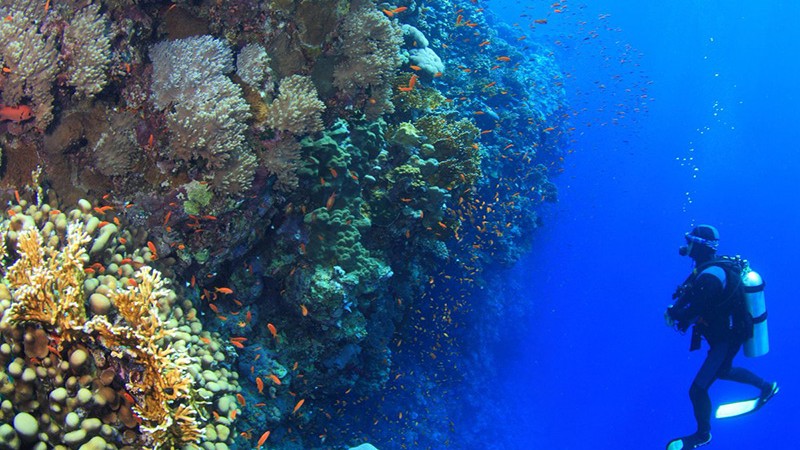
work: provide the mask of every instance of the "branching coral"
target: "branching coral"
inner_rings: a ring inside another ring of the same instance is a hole
[[[83,284],[84,275],[81,257],[85,254],[84,245],[90,241],[88,234],[74,223],[67,232],[67,243],[61,252],[49,244],[45,247],[42,236],[36,228],[27,228],[20,232],[17,241],[17,251],[19,258],[7,271],[6,278],[12,288],[14,301],[2,319],[14,322],[25,321],[34,321],[52,326],[56,331],[69,337],[83,327],[85,319]],[[0,254],[5,253],[5,248]]]
[[[148,266],[143,266],[135,277],[139,280],[125,288],[112,291],[111,298],[125,324],[111,325],[104,315],[95,315],[84,328],[98,334],[106,347],[119,349],[132,357],[143,369],[140,380],[129,382],[128,388],[132,393],[140,395],[144,401],[134,406],[134,410],[143,421],[142,428],[153,435],[154,440],[159,443],[173,445],[190,442],[198,442],[203,434],[196,421],[198,412],[193,405],[192,378],[185,372],[190,360],[176,353],[172,347],[160,345],[161,340],[169,334],[158,314],[159,307],[168,294],[161,274]]]
[[[44,233],[30,223],[18,222],[24,228],[15,235],[17,260],[7,270],[5,279],[12,301],[2,318],[3,328],[26,323],[37,323],[66,341],[89,344],[99,337],[103,347],[119,353],[119,357],[127,355],[142,368],[142,376],[128,380],[128,390],[142,400],[133,407],[140,420],[142,430],[151,434],[154,444],[175,447],[185,443],[196,442],[204,435],[196,420],[198,413],[194,405],[192,379],[185,370],[190,361],[186,355],[177,352],[169,345],[163,345],[163,339],[169,335],[158,313],[169,292],[159,272],[144,265],[125,287],[119,287],[109,293],[121,320],[112,325],[104,315],[98,314],[87,320],[84,287],[85,273],[83,259],[89,259],[85,247],[91,240],[83,223],[73,222],[67,226],[66,243],[61,249],[56,246],[58,239],[52,234],[46,244]],[[3,244],[0,257],[6,256],[7,250]]]
[[[323,126],[321,115],[326,106],[318,98],[317,91],[310,78],[298,75],[293,75],[281,81],[278,96],[268,107],[266,125],[278,131],[287,131],[296,135],[301,135],[321,130]]]

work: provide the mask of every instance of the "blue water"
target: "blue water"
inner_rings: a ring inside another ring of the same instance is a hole
[[[721,233],[720,254],[743,254],[766,280],[771,350],[767,356],[751,360],[740,354],[734,363],[781,383],[782,390],[772,403],[756,414],[712,423],[714,439],[709,449],[795,449],[800,436],[794,405],[798,404],[800,337],[796,321],[800,319],[796,290],[800,222],[796,181],[800,168],[798,115],[800,55],[800,4],[793,2],[696,1],[640,2],[617,0],[597,2],[583,8],[570,1],[563,13],[547,15],[548,24],[536,28],[535,33],[573,45],[555,46],[563,68],[574,75],[567,86],[573,110],[587,109],[575,117],[575,151],[567,160],[566,172],[556,181],[560,190],[559,203],[548,213],[533,253],[516,266],[508,281],[519,284],[534,312],[529,323],[518,324],[526,337],[507,343],[508,352],[501,356],[498,381],[487,393],[487,401],[504,411],[495,423],[508,438],[503,448],[574,449],[661,449],[672,438],[695,431],[688,389],[706,351],[688,352],[689,339],[664,326],[663,313],[673,291],[691,269],[690,261],[676,254],[684,233],[700,222],[716,225]],[[549,13],[550,2],[489,1],[489,5],[506,20],[526,26],[531,20]],[[749,387],[719,381],[710,390],[714,404],[753,395]],[[630,110],[645,86],[646,108]],[[610,122],[615,106],[627,111],[616,124]],[[588,30],[597,30],[596,36],[584,41]]]

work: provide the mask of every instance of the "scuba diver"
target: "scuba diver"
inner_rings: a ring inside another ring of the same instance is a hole
[[[685,235],[686,243],[678,252],[683,256],[689,256],[694,262],[694,270],[673,295],[674,304],[669,306],[664,315],[668,325],[683,333],[693,325],[690,350],[700,349],[702,337],[708,342],[710,348],[706,358],[692,382],[689,392],[697,425],[697,432],[674,440],[668,444],[667,450],[693,449],[708,444],[711,440],[710,426],[712,407],[708,391],[713,382],[718,379],[729,380],[753,386],[759,389],[759,396],[751,400],[750,408],[731,415],[736,415],[756,410],[770,400],[779,390],[777,382],[768,382],[746,369],[732,366],[733,360],[744,343],[746,356],[759,356],[769,351],[766,339],[766,310],[763,304],[763,280],[740,258],[720,257],[716,255],[720,235],[715,227],[708,225],[699,225]],[[761,310],[754,317],[749,296],[751,291],[760,294]],[[750,283],[749,279],[756,279],[757,283]],[[722,417],[717,409],[717,417]]]

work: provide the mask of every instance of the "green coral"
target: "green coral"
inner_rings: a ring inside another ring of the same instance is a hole
[[[444,116],[428,115],[417,120],[414,125],[427,137],[427,144],[433,147],[424,148],[422,154],[434,158],[439,161],[440,168],[438,172],[436,184],[441,187],[451,187],[457,183],[474,184],[481,175],[481,153],[475,141],[479,134],[479,130],[471,120],[463,119],[455,122],[449,121]]]
[[[431,88],[420,88],[417,84],[416,88],[409,91],[399,91],[395,96],[394,103],[401,112],[417,112],[430,113],[445,104],[446,98],[437,89]],[[395,85],[403,85],[408,83],[408,77],[404,76],[397,79]]]
[[[371,224],[367,217],[354,215],[349,209],[345,208],[329,210],[325,208],[318,208],[305,216],[304,221],[309,229],[309,242],[307,246],[307,253],[321,264],[328,266],[340,266],[347,274],[352,276],[353,283],[362,292],[368,292],[374,289],[374,282],[385,276],[390,271],[386,265],[363,245],[360,229],[368,228]]]
[[[195,215],[199,214],[201,210],[209,205],[213,197],[213,193],[207,184],[201,183],[195,180],[183,185],[186,192],[186,199],[183,204],[184,210],[187,214],[191,214]]]
[[[409,122],[402,122],[397,127],[392,130],[390,141],[393,144],[408,147],[415,147],[421,144],[424,138],[413,124]]]

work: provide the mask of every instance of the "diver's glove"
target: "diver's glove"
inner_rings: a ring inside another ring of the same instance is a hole
[[[669,305],[664,314],[664,317],[666,325],[671,328],[675,329],[676,327],[675,323],[675,319],[673,319],[670,313],[671,309],[674,305]]]

